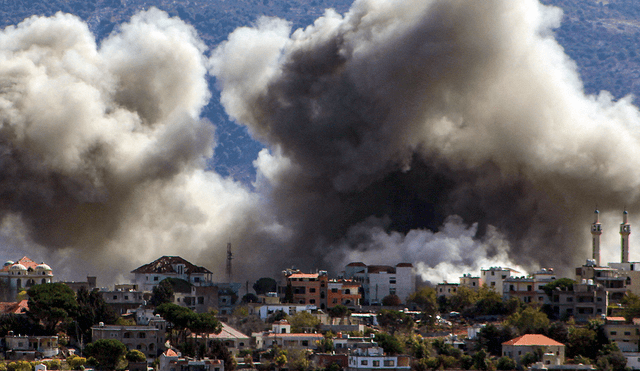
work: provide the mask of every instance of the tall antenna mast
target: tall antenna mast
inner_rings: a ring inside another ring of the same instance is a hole
[[[231,244],[230,241],[227,245],[227,259],[226,270],[228,281],[231,282],[232,280],[232,263],[233,255],[231,251]]]

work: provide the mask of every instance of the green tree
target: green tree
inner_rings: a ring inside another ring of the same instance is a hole
[[[73,290],[63,283],[45,283],[33,286],[28,290],[29,300],[28,302],[29,310],[28,314],[42,323],[47,334],[53,335],[59,322],[64,321],[77,312],[78,305],[76,301],[75,294]]]
[[[277,288],[277,283],[275,279],[268,277],[261,277],[253,284],[253,288],[257,296],[258,295],[263,295],[269,292],[276,292]]]
[[[504,356],[500,358],[499,358],[496,366],[497,370],[505,370],[503,371],[511,370],[515,370],[516,368],[516,363],[513,359],[509,357]]]
[[[502,343],[516,337],[511,328],[507,326],[503,326],[499,328],[492,324],[489,324],[482,329],[478,334],[478,339],[477,343],[478,349],[485,348],[491,355],[500,356],[502,351]]]
[[[529,334],[543,334],[547,331],[550,322],[546,314],[540,311],[539,309],[531,307],[527,307],[523,310],[521,310],[513,314],[507,318],[506,323],[511,326],[515,327],[520,335]]]
[[[74,322],[69,324],[67,332],[69,334],[78,341],[82,338],[84,342],[91,342],[91,327],[100,322],[107,324],[113,324],[117,321],[118,317],[113,308],[106,303],[101,293],[96,290],[89,292],[85,287],[81,287],[76,294],[76,301],[78,305],[76,312],[72,315]]]
[[[234,371],[237,365],[235,358],[222,341],[216,339],[210,341],[211,346],[208,355],[213,358],[222,360],[224,363],[224,367],[225,371]]]
[[[529,367],[530,365],[540,361],[541,359],[538,352],[526,352],[520,359],[520,364],[525,367]]]
[[[376,317],[379,324],[393,334],[400,330],[410,330],[413,326],[414,322],[412,317],[403,312],[399,311],[383,309],[378,313]]]
[[[87,355],[94,358],[97,363],[97,367],[102,370],[115,370],[117,365],[123,358],[127,351],[126,346],[120,341],[113,339],[101,339],[87,345],[85,349],[86,356]]]
[[[586,328],[574,328],[569,329],[569,335],[568,337],[569,341],[566,345],[566,353],[568,358],[574,358],[579,355],[589,358],[591,356],[597,354],[598,350],[597,334],[594,330]]]
[[[450,297],[449,301],[449,309],[455,311],[462,312],[474,306],[474,305],[478,300],[478,293],[477,291],[465,286],[459,286],[455,294]]]
[[[287,319],[291,325],[291,332],[298,333],[306,331],[312,331],[318,328],[320,324],[320,320],[312,314],[308,312],[299,312],[292,316],[288,316]]]
[[[351,315],[351,312],[346,306],[342,305],[337,305],[329,309],[329,315],[332,317],[336,318],[340,318],[347,317]]]
[[[146,356],[140,351],[136,349],[133,349],[128,351],[125,355],[126,360],[129,362],[145,362],[146,360]]]
[[[400,306],[402,303],[401,299],[396,295],[395,294],[391,294],[386,296],[382,299],[382,305],[385,306]]]
[[[409,295],[406,302],[415,304],[422,311],[427,315],[433,315],[437,313],[438,308],[436,296],[436,290],[430,287],[424,287],[419,290]]]
[[[377,333],[375,336],[375,340],[378,344],[384,351],[386,353],[392,355],[399,354],[403,354],[404,350],[402,343],[394,336],[390,334],[384,333]]]
[[[479,349],[473,356],[473,367],[477,370],[481,370],[485,371],[490,369],[490,360],[487,353],[483,350],[485,349]]]
[[[600,351],[599,356],[596,361],[596,366],[597,364],[599,370],[616,371],[624,371],[626,368],[627,360],[623,353],[619,349],[615,343],[605,345]]]
[[[170,280],[164,278],[158,285],[154,286],[152,290],[152,295],[149,304],[154,306],[158,306],[165,303],[171,303],[173,300],[174,290]]]
[[[83,366],[87,363],[87,359],[84,357],[80,357],[74,354],[75,355],[70,355],[66,360],[68,365],[71,370],[80,370],[82,366]]]

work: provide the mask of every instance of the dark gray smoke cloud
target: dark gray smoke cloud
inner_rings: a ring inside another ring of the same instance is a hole
[[[355,257],[373,263],[407,260],[423,262],[422,268],[439,266],[442,262],[458,266],[458,275],[491,262],[520,265],[526,269],[549,266],[566,270],[589,257],[588,230],[594,206],[618,213],[625,204],[632,214],[638,210],[638,178],[634,159],[639,157],[638,111],[627,98],[614,103],[608,93],[586,97],[574,65],[553,37],[553,29],[559,25],[562,11],[532,1],[407,1],[357,0],[345,16],[329,11],[308,28],[291,33],[285,21],[264,18],[254,28],[239,28],[212,54],[211,71],[217,77],[226,111],[272,149],[257,161],[259,172],[258,190],[267,192],[276,216],[292,231],[291,240],[309,266],[332,263],[337,267]],[[460,254],[454,259],[442,250],[450,249]],[[422,247],[413,245],[422,238]]]
[[[336,272],[351,260],[390,264],[413,261],[425,279],[437,281],[492,265],[569,268],[589,257],[588,228],[596,202],[610,226],[624,205],[637,216],[640,179],[633,160],[639,157],[638,111],[627,98],[615,103],[607,93],[586,97],[574,66],[552,36],[562,12],[533,1],[488,0],[416,1],[357,0],[344,16],[330,10],[306,29],[292,32],[287,21],[263,18],[253,27],[239,28],[207,58],[205,48],[192,27],[155,9],[140,13],[97,46],[86,25],[74,16],[35,17],[0,33],[0,232],[10,259],[18,250],[46,257],[59,275],[98,274],[103,284],[124,278],[130,270],[164,254],[181,255],[224,276],[226,242],[233,243],[235,279],[253,279],[295,265],[305,269],[325,268]],[[254,191],[205,169],[215,143],[212,124],[198,118],[208,98],[206,68],[218,81],[225,110],[267,146],[254,163],[258,171]]]

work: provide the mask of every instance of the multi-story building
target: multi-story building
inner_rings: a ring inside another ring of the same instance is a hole
[[[506,279],[519,273],[519,272],[515,270],[510,268],[495,267],[491,267],[488,269],[481,269],[481,278],[482,282],[495,291],[499,293],[503,293],[503,284]]]
[[[136,349],[142,352],[149,358],[156,358],[165,349],[166,333],[167,325],[165,320],[159,317],[150,320],[148,326],[143,326],[105,325],[102,323],[91,328],[92,332],[92,341],[103,339],[115,339],[121,341],[130,350]]]
[[[144,304],[150,297],[145,297],[145,293],[140,291],[128,290],[117,290],[111,291],[101,290],[99,292],[102,296],[106,304],[107,304],[113,308],[115,312],[121,315],[125,314],[129,311],[134,310]]]
[[[338,305],[343,305],[349,307],[360,305],[361,294],[360,293],[361,284],[352,280],[336,279],[328,280],[327,302],[326,307],[331,308]]]
[[[442,283],[438,283],[436,286],[436,294],[438,297],[442,296],[448,298],[452,296],[456,295],[457,292],[460,285],[459,283],[452,283],[444,282]]]
[[[82,288],[88,291],[91,291],[97,288],[97,277],[93,276],[87,276],[87,280],[85,281],[61,281],[61,283],[63,283],[73,290],[76,293]]]
[[[310,304],[249,304],[249,314],[259,316],[261,320],[265,321],[267,319],[272,315],[276,313],[281,312],[291,316],[301,312],[306,312],[310,313],[317,310],[317,306]]]
[[[213,284],[213,273],[204,267],[197,266],[178,256],[164,256],[152,262],[139,267],[131,272],[134,274],[134,283],[143,291],[150,291],[162,281],[166,278],[175,278],[184,280],[195,286],[205,286]]]
[[[370,346],[365,348],[356,348],[348,357],[348,362],[347,371],[375,371],[379,370],[388,371],[409,371],[411,368],[411,357],[407,355],[388,355],[383,352],[382,348]]]
[[[321,334],[315,333],[291,333],[291,325],[285,320],[277,321],[272,324],[272,330],[264,332],[255,333],[251,334],[254,339],[256,349],[264,350],[276,346],[294,349],[317,349],[317,342],[322,340],[325,337]]]
[[[601,285],[606,291],[609,303],[617,303],[623,298],[627,290],[626,285],[627,277],[621,274],[619,270],[614,268],[597,266],[592,260],[587,260],[586,264],[581,267],[576,268],[576,281],[581,282],[592,280],[593,283]]]
[[[286,282],[284,290],[291,290],[293,300],[292,301],[293,303],[302,304],[308,304],[315,305],[324,310],[327,306],[328,275],[326,271],[320,271],[317,273],[306,274],[308,273],[302,273],[298,270],[294,270],[288,269],[283,272]]]
[[[463,286],[476,290],[481,287],[482,287],[483,283],[481,277],[477,276],[473,276],[470,274],[463,274],[463,275],[460,279],[460,286]]]
[[[14,360],[19,359],[32,359],[46,357],[54,357],[59,354],[58,341],[58,336],[35,336],[15,335],[10,331],[9,333],[4,339],[6,351],[6,358]]]
[[[610,342],[615,342],[620,350],[625,353],[632,352],[638,352],[638,349],[640,341],[640,325],[637,320],[632,323],[627,323],[624,317],[605,317],[604,331],[607,337]]]
[[[347,279],[351,279],[362,284],[363,294],[363,301],[365,305],[377,305],[381,303],[383,298],[389,295],[397,295],[404,304],[409,295],[415,291],[415,286],[416,278],[413,269],[413,265],[409,263],[401,263],[394,266],[372,265],[368,266],[361,262],[355,262],[347,265],[343,274],[343,278]]]
[[[515,277],[517,276],[507,277],[503,282],[503,298],[507,300],[513,297],[520,299],[523,303],[533,303],[539,305],[550,304],[552,299],[548,297],[543,289],[545,285],[550,283],[556,279],[556,278],[553,268],[542,268],[541,270],[525,277]]]
[[[608,297],[606,289],[601,284],[596,284],[591,280],[584,281],[573,285],[572,289],[568,290],[564,290],[559,288],[552,293],[551,304],[554,314],[559,318],[566,318],[573,317],[576,322],[585,322],[593,318],[599,317],[606,312],[608,304]]]
[[[206,346],[208,350],[212,350],[214,341],[219,341],[236,357],[239,353],[239,352],[247,349],[251,349],[251,338],[248,336],[230,326],[227,323],[221,322],[222,328],[220,333],[214,333],[206,334],[198,338],[198,343],[202,342],[206,342]]]
[[[196,359],[181,357],[182,356],[171,349],[169,349],[159,356],[158,371],[224,371],[224,362],[221,360],[205,358],[201,359]]]
[[[5,262],[0,272],[0,280],[3,284],[0,287],[0,301],[7,302],[14,301],[17,295],[20,291],[25,290],[36,284],[49,283],[53,282],[53,271],[47,264],[43,263],[38,264],[26,256],[15,262],[11,261]]]

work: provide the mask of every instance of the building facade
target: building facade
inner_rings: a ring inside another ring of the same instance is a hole
[[[384,297],[391,295],[397,295],[404,304],[409,295],[415,291],[416,276],[413,269],[413,265],[409,263],[400,263],[395,266],[371,265],[367,265],[361,262],[355,262],[347,265],[343,274],[343,278],[354,280],[362,285],[363,305],[380,305]]]

